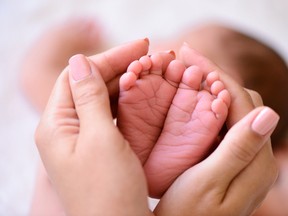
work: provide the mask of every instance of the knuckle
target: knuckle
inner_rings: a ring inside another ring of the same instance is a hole
[[[255,99],[257,101],[261,102],[262,103],[263,102],[262,99],[261,95],[257,92],[253,90],[251,90],[252,92],[251,93],[251,97]]]
[[[93,103],[99,101],[101,101],[101,99],[104,99],[105,94],[105,90],[102,88],[97,87],[93,86],[89,86],[85,87],[81,92],[80,90],[77,94],[77,97],[75,101],[75,105],[79,107],[85,106],[88,104]]]
[[[252,100],[253,101],[257,104],[254,104],[258,106],[263,104],[263,101],[261,96],[257,91],[249,89],[246,89],[246,90],[250,96]]]
[[[46,132],[45,134],[46,129],[45,131],[45,126],[42,126],[44,125],[40,122],[36,128],[34,135],[34,137],[35,143],[38,148],[43,145],[44,139]]]
[[[232,143],[230,150],[232,154],[237,160],[242,162],[244,163],[248,163],[254,158],[258,151],[259,150],[255,148],[255,142],[246,140],[242,140],[240,143],[239,140],[233,140]],[[241,142],[241,146],[240,144]]]
[[[55,122],[55,121],[50,122],[46,116],[43,116],[35,130],[34,135],[34,140],[37,147],[39,149],[45,148],[45,146],[49,145],[54,136],[55,131],[57,127],[57,125]]]

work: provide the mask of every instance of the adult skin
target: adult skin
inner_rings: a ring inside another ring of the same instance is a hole
[[[75,112],[70,112],[75,108],[73,99],[71,96],[71,90],[69,85],[68,72],[67,67],[60,76],[57,81],[50,100],[49,101],[46,110],[43,115],[42,120],[39,125],[36,135],[36,140],[46,169],[52,182],[54,179],[49,171],[50,165],[47,165],[45,161],[49,164],[49,161],[54,161],[54,165],[58,164],[56,169],[60,168],[61,162],[54,157],[50,159],[49,149],[50,145],[48,144],[49,147],[45,147],[45,143],[55,143],[55,147],[63,138],[72,137],[72,134],[74,134],[73,127],[78,125],[69,125],[70,124],[77,123],[79,114]],[[97,73],[99,80],[104,80],[106,85],[98,85],[104,88],[103,92],[109,92],[111,106],[112,112],[116,112],[114,104],[118,105],[113,102],[117,102],[118,92],[118,81],[120,76],[126,69],[131,62],[147,54],[149,43],[150,42],[146,39],[135,41],[119,46],[100,54],[90,57],[91,63],[93,62],[95,71],[101,71],[101,75]],[[82,199],[81,193],[72,187],[68,190],[75,192],[74,196],[69,192],[70,196],[85,200],[85,205],[81,205],[77,200],[76,205],[63,201],[68,199],[61,196],[61,188],[57,191],[60,195],[58,196],[55,192],[46,175],[45,169],[41,167],[37,183],[36,190],[32,204],[31,215],[47,214],[48,215],[63,215],[63,210],[62,205],[66,206],[67,212],[72,214],[76,214],[85,210],[87,214],[95,212],[89,210],[89,200],[94,200],[93,197]],[[85,96],[83,100],[94,101],[98,101],[98,98],[92,98],[96,96],[93,91],[100,82],[92,82],[92,85],[84,85],[84,89],[85,93],[81,96]],[[148,212],[147,195],[147,189],[141,185],[142,192],[138,193],[137,189],[137,197],[141,197],[145,200],[145,204],[143,204]],[[167,60],[167,64],[164,60],[163,65],[164,69],[169,62],[175,58],[174,52],[165,52],[160,55],[167,56],[163,59]],[[127,160],[133,160],[128,163],[136,167],[139,162],[134,153],[128,152],[133,158],[127,157]],[[114,129],[110,130],[106,128],[105,131],[113,133],[108,136],[121,142],[116,136],[120,136],[119,131]],[[109,205],[110,201],[108,201],[99,196],[100,188],[104,186],[98,183],[99,188],[94,193],[90,190],[87,190],[102,200],[102,202],[106,201],[106,205]],[[101,131],[95,128],[94,122],[100,122],[94,120],[89,117],[93,126],[85,129],[91,131],[94,127],[94,138],[100,134],[95,133],[95,131]],[[139,182],[145,182],[145,178],[141,175],[142,169],[140,166],[139,172],[135,171],[136,178],[140,178]],[[68,134],[66,129],[64,129],[64,134],[62,128],[66,125],[62,125],[61,122],[65,122],[69,124],[64,127],[72,130],[70,134]],[[116,211],[121,216],[121,211],[114,205],[112,209],[108,207],[107,210]],[[74,182],[75,178],[72,178],[70,173],[70,178],[64,174],[66,169],[62,167],[63,175]],[[109,106],[103,108],[108,113],[105,115],[111,117]],[[80,181],[78,177],[81,176],[85,179],[85,175],[80,175],[79,173],[73,173],[78,179],[78,185]],[[81,82],[73,82],[72,86],[76,86],[81,85]],[[120,202],[119,202],[119,206],[124,210],[123,207],[128,205]],[[62,162],[69,161],[68,156],[62,158]],[[89,169],[84,162],[83,171]],[[104,155],[99,153],[93,154],[93,158],[98,158],[97,154]],[[141,212],[137,205],[133,207],[139,212]],[[112,193],[109,193],[107,199],[111,199]],[[114,125],[112,126],[112,121],[108,121],[110,126],[114,128]],[[114,190],[117,192],[122,194],[123,190]],[[86,180],[90,179],[93,183],[98,181],[92,181],[92,175],[91,178],[86,178]],[[132,184],[125,180],[128,187]],[[112,171],[117,173],[121,169],[117,169]],[[121,195],[121,199],[124,203],[126,201]],[[125,171],[129,171],[129,167],[125,167]],[[100,173],[95,172],[95,178],[99,179],[96,174]],[[105,123],[105,121],[100,121],[101,125]],[[86,181],[82,185],[89,185]],[[107,183],[106,178],[102,183]],[[94,167],[96,161],[93,161],[93,167]],[[87,155],[86,159],[92,158]],[[56,139],[54,134],[58,134]],[[123,145],[127,145],[125,140]],[[108,169],[103,166],[103,170]],[[105,186],[103,190],[107,192]],[[109,211],[104,213],[109,215]],[[132,215],[137,215],[134,211]],[[64,181],[66,186],[68,182]],[[59,200],[57,197],[63,197]],[[99,202],[102,207],[105,206]],[[105,134],[101,133],[100,137]],[[57,188],[57,184],[55,184],[55,188]],[[144,196],[140,195],[144,192]],[[91,205],[93,208],[97,206]],[[75,209],[74,207],[79,208],[81,209]],[[124,215],[127,215],[126,210]],[[95,77],[93,75],[89,78]],[[119,154],[120,157],[124,155]],[[57,172],[52,171],[53,174]],[[74,145],[76,142],[74,139]],[[59,152],[63,152],[60,149]],[[109,164],[104,162],[103,164]],[[60,122],[61,125],[57,124]],[[87,141],[86,139],[83,143]],[[93,80],[97,81],[97,79]],[[121,159],[122,161],[126,161]],[[98,213],[102,215],[104,214]]]
[[[118,83],[120,75],[124,72],[130,63],[135,60],[148,53],[149,41],[147,38],[142,40],[138,40],[125,44],[119,46],[97,55],[91,56],[90,58],[97,66],[102,73],[101,75],[106,83],[109,93],[111,101],[111,108],[113,112],[116,112],[117,104],[116,105],[118,94]],[[48,177],[45,169],[42,164],[40,164],[35,187],[35,191],[34,193],[30,211],[30,215],[64,215],[63,205],[61,203],[58,196],[55,191]],[[41,104],[47,104],[48,97],[44,102],[40,104],[40,107],[45,106]],[[36,136],[40,135],[37,131]]]
[[[137,157],[113,123],[113,118],[110,109],[109,97],[116,98],[118,86],[117,78],[126,68],[129,61],[123,63],[123,59],[131,58],[131,53],[137,59],[133,50],[142,44],[144,53],[148,51],[148,43],[143,40],[119,47],[93,57],[90,62],[82,55],[74,56],[70,61],[70,72],[65,69],[57,81],[48,104],[36,133],[36,142],[42,159],[52,182],[55,187],[67,213],[73,215],[151,215],[147,201],[147,187],[143,170]],[[180,176],[162,198],[155,211],[155,215],[210,215],[212,211],[214,215],[248,215],[256,208],[265,196],[277,175],[277,170],[270,146],[269,137],[276,125],[278,116],[269,108],[261,107],[254,110],[255,106],[249,94],[225,75],[211,62],[184,45],[181,58],[189,65],[196,64],[206,71],[217,70],[226,86],[232,97],[231,108],[228,123],[229,130],[224,139],[214,153],[202,162],[188,170]],[[270,129],[263,134],[253,126],[261,113],[273,120]],[[166,53],[168,59],[175,58],[170,53]],[[203,65],[198,65],[203,60]]]
[[[218,148],[206,159],[200,163],[186,171],[183,175],[179,177],[162,198],[155,212],[158,215],[173,216],[177,215],[181,216],[192,215],[211,215],[211,211],[215,215],[250,215],[255,209],[264,199],[271,186],[276,180],[278,172],[276,162],[274,158],[269,137],[275,128],[278,117],[275,113],[271,112],[271,118],[275,120],[267,123],[270,127],[265,134],[260,134],[253,130],[253,120],[261,112],[266,112],[260,96],[256,92],[246,91],[217,67],[216,65],[189,47],[189,44],[184,44],[180,50],[180,57],[185,63],[188,66],[196,64],[205,72],[215,71],[219,72],[221,79],[230,93],[232,101],[227,122],[228,132]]]

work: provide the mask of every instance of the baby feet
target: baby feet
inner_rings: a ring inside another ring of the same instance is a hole
[[[125,138],[129,141],[133,149],[139,157],[144,166],[148,183],[150,195],[154,197],[160,197],[180,174],[203,159],[211,149],[226,119],[230,102],[230,96],[224,85],[220,80],[216,72],[210,72],[207,76],[196,66],[185,68],[184,64],[177,60],[171,61],[166,70],[161,69],[162,60],[160,55],[153,55],[150,57],[146,56],[134,62],[129,66],[127,72],[120,78],[120,91],[118,116],[118,125]]]

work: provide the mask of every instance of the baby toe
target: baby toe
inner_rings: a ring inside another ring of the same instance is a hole
[[[224,91],[225,86],[224,85],[220,80],[217,80],[213,83],[212,84],[210,88],[210,90],[212,94],[217,96],[223,89]]]
[[[182,81],[179,87],[182,88],[187,88],[198,91],[200,90],[203,78],[204,73],[196,66],[191,66],[185,70],[182,79]]]
[[[151,68],[152,64],[151,58],[148,56],[142,56],[139,60],[139,61],[142,65],[142,69],[143,71],[147,71]]]
[[[181,61],[177,60],[172,60],[167,67],[166,71],[164,75],[165,80],[169,82],[171,84],[177,88],[181,80],[186,67],[185,66]]]
[[[228,108],[226,104],[222,99],[216,98],[216,99],[212,101],[211,108],[211,109],[215,115],[217,119],[223,119],[227,117],[228,112]]]
[[[231,103],[231,98],[230,94],[227,89],[223,89],[218,95],[217,98],[221,99],[226,105],[228,107],[228,109]]]
[[[119,84],[120,91],[126,91],[130,89],[131,87],[135,85],[137,78],[136,74],[133,72],[127,72],[125,73],[120,77]]]
[[[133,72],[138,78],[138,76],[143,69],[143,67],[141,63],[142,62],[140,62],[137,60],[134,61],[128,66],[127,71],[129,72]]]
[[[211,72],[207,75],[206,79],[206,83],[208,87],[212,87],[211,86],[215,81],[219,80],[219,74],[216,72]]]

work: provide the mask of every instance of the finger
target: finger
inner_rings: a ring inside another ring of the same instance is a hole
[[[269,138],[262,148],[253,160],[232,182],[229,186],[229,189],[222,204],[227,207],[232,206],[239,209],[243,209],[243,204],[240,204],[239,200],[246,200],[246,214],[249,215],[255,210],[255,206],[259,206],[259,205],[263,200],[278,176],[278,170],[276,162],[273,153],[270,139]],[[256,107],[263,106],[263,102],[261,96],[256,92],[252,90],[245,89],[251,97],[253,102]],[[239,185],[246,185],[243,187],[239,191]],[[257,175],[254,173],[257,172]]]
[[[119,75],[125,72],[129,64],[133,61],[138,59],[144,55],[148,52],[149,41],[147,38],[145,39],[138,40],[121,45],[111,49],[105,52],[90,57],[88,58],[95,64],[97,69],[101,74],[105,82],[109,82]]]
[[[270,140],[268,140],[260,151],[246,169],[241,172],[230,184],[222,204],[228,210],[230,206],[234,206],[235,209],[241,209],[245,206],[246,211],[247,211],[245,215],[250,215],[255,209],[255,207],[259,206],[264,199],[269,190],[276,180],[278,175],[278,170],[275,158],[274,158],[271,145]],[[239,187],[239,185],[243,185],[243,187]]]
[[[253,90],[252,90],[245,88],[245,89],[250,96],[252,100],[255,107],[261,106],[265,105],[263,103],[263,101],[259,93]]]
[[[101,126],[105,128],[105,124],[112,124],[112,117],[110,109],[108,93],[105,83],[100,73],[93,63],[88,60],[84,55],[79,54],[72,57],[69,61],[69,72],[71,89],[76,111],[79,118],[80,124],[80,131],[82,130],[89,133],[91,132],[92,134],[100,130]]]
[[[143,56],[147,54],[149,45],[149,41],[148,38],[134,41],[115,47],[105,52],[89,57],[96,66],[98,70],[101,74],[107,86],[110,97],[111,104],[111,108],[114,116],[116,116],[119,90],[119,77],[124,73],[131,62],[138,59]]]
[[[162,71],[166,71],[168,66],[172,60],[175,60],[176,56],[175,52],[172,50],[169,51],[156,53],[161,56],[162,62]]]
[[[229,187],[232,180],[248,166],[262,148],[275,128],[279,120],[279,116],[271,109],[267,107],[259,107],[254,110],[233,126],[228,132],[223,140],[219,146],[203,163],[206,163],[211,171],[210,175],[212,179],[217,178],[220,183],[221,181],[224,187]],[[221,177],[219,177],[219,173],[221,173]],[[225,192],[226,190],[222,188]]]
[[[72,108],[74,105],[70,88],[68,71],[66,68],[60,75],[56,81],[47,104],[44,114],[52,113],[54,114],[50,116],[53,116],[61,110],[59,109],[66,108],[64,109]]]

